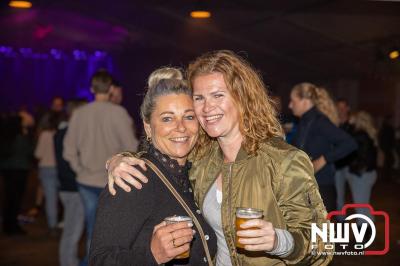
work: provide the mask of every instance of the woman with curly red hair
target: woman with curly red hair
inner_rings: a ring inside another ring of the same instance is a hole
[[[194,109],[201,126],[199,139],[189,158],[193,164],[189,176],[199,209],[216,233],[218,250],[215,261],[217,265],[279,265],[292,264],[327,265],[333,256],[323,252],[323,245],[319,243],[312,245],[310,240],[311,223],[321,224],[326,221],[326,212],[313,173],[312,164],[305,153],[285,143],[275,108],[259,75],[246,60],[230,51],[222,50],[202,55],[189,65],[187,77],[193,92]],[[146,182],[145,176],[138,174],[137,170],[126,165],[144,165],[137,158],[112,157],[109,169],[110,176],[109,183],[110,191],[115,181],[120,187],[126,187],[121,178],[139,188],[142,186],[132,175]],[[235,231],[235,211],[237,207],[249,207],[263,210],[264,216],[259,219],[253,219],[241,225],[241,230]],[[235,239],[244,246],[244,250],[236,250]]]

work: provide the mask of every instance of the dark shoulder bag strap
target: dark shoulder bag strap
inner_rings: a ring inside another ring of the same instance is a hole
[[[144,158],[141,158],[157,175],[170,191],[179,202],[188,214],[192,219],[197,229],[202,241],[203,247],[205,251],[209,266],[213,266],[213,261],[210,254],[207,242],[205,238],[205,235],[203,230],[198,220],[193,213],[189,207],[166,177],[164,175],[152,162]]]

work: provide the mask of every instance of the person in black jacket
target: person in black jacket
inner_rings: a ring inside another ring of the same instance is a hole
[[[182,79],[164,79],[175,72],[178,78],[182,76],[178,69],[163,68],[154,72],[149,79],[149,87],[141,107],[141,114],[148,142],[141,157],[150,161],[155,164],[173,186],[193,212],[200,224],[201,228],[196,226],[190,227],[187,222],[170,225],[165,225],[164,218],[176,215],[189,216],[185,210],[153,170],[149,166],[144,173],[151,181],[139,191],[135,189],[128,193],[117,187],[118,193],[114,197],[106,188],[100,195],[93,236],[90,249],[89,265],[98,266],[158,265],[164,263],[168,265],[208,265],[212,263],[206,254],[209,250],[212,258],[216,252],[216,237],[212,229],[205,221],[195,203],[188,176],[190,164],[187,160],[188,155],[196,143],[198,136],[199,124],[194,113],[192,95],[190,90]],[[190,249],[190,259],[183,260],[173,259],[178,255]],[[206,242],[202,242],[199,233],[193,236],[192,228],[197,232],[204,231]]]
[[[393,126],[393,119],[392,115],[385,115],[384,119],[378,134],[378,138],[379,146],[384,156],[383,169],[382,178],[388,179],[392,178],[393,172],[393,166],[395,162],[395,145],[396,147],[395,129]]]
[[[377,161],[377,148],[378,144],[377,135],[377,131],[373,123],[372,117],[366,111],[360,111],[351,116],[350,123],[354,126],[353,137],[356,141],[358,145],[358,149],[352,154],[352,158],[347,171],[347,179],[349,183],[354,203],[360,203],[369,204],[372,188],[376,181],[377,177],[376,167]],[[373,216],[369,213],[368,209],[362,208],[357,208],[356,212],[366,215],[373,220]]]
[[[289,107],[295,116],[300,117],[299,123],[292,144],[308,154],[313,163],[316,179],[318,183],[321,195],[328,212],[336,209],[336,191],[334,183],[335,167],[334,162],[346,156],[356,149],[357,145],[353,139],[345,132],[338,127],[338,117],[336,108],[327,91],[310,83],[302,83],[297,85],[292,89]]]
[[[59,247],[59,266],[66,266],[79,265],[78,251],[79,243],[84,227],[84,209],[82,200],[78,190],[78,186],[76,180],[76,175],[68,163],[63,157],[63,141],[68,128],[68,121],[61,121],[54,136],[55,156],[56,159],[57,175],[60,186],[59,187],[59,194],[64,210],[64,225]],[[70,118],[73,111],[85,103],[85,101],[79,100],[75,100],[67,102],[67,113]]]
[[[33,162],[33,150],[34,146],[33,139],[28,129],[33,126],[34,122],[33,118],[27,113],[23,114],[18,114],[2,115],[0,122],[0,173],[3,179],[3,190],[1,193],[4,198],[4,202],[2,220],[3,231],[7,236],[27,234],[19,224],[17,218],[20,211],[29,173]]]

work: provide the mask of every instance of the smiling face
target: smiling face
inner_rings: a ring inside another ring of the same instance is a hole
[[[210,137],[219,138],[225,138],[233,137],[240,134],[239,125],[239,120],[240,118],[239,111],[236,104],[225,83],[223,75],[220,73],[213,73],[211,74],[201,75],[194,78],[193,83],[193,96],[195,113],[202,127]]]
[[[186,161],[188,155],[194,146],[196,142],[198,134],[198,122],[195,116],[193,105],[193,101],[189,95],[183,94],[172,94],[168,95],[160,96],[156,99],[156,104],[149,123],[144,122],[144,126],[147,136],[151,137],[153,145],[159,150],[173,159],[177,160],[180,165],[183,165]]]

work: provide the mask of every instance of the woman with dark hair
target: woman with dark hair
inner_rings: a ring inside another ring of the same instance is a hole
[[[38,175],[44,193],[47,224],[50,234],[55,235],[57,230],[56,228],[58,220],[58,190],[59,184],[57,176],[57,172],[55,155],[54,144],[54,135],[59,123],[62,119],[62,114],[59,112],[50,112],[47,121],[43,124],[39,134],[38,142],[34,154],[38,161],[39,168]]]
[[[1,126],[0,130],[1,134],[0,138],[2,142],[1,145],[2,153],[1,151],[0,169],[3,179],[4,186],[3,227],[3,232],[9,235],[25,234],[25,231],[18,225],[17,217],[20,211],[27,179],[33,160],[33,141],[28,131],[28,127],[33,123],[32,117],[27,115],[11,115],[2,117]]]

